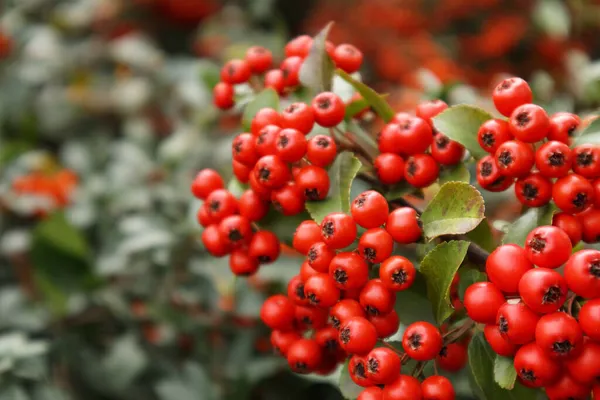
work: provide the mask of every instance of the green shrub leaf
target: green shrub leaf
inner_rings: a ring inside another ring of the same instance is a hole
[[[349,361],[346,361],[343,367],[340,372],[339,383],[339,388],[342,395],[345,399],[355,399],[359,396],[363,389],[355,383],[351,379],[349,371]]]
[[[330,22],[320,33],[315,36],[309,54],[304,61],[299,72],[299,78],[302,85],[317,93],[325,91],[331,91],[335,65],[326,51],[326,40],[334,22]]]
[[[485,250],[489,252],[493,251],[495,249],[496,245],[490,226],[487,219],[483,219],[475,229],[471,231],[466,234],[469,239],[470,240]]]
[[[484,157],[487,153],[481,148],[477,140],[477,133],[482,123],[494,117],[491,114],[480,108],[468,105],[462,104],[447,109],[432,119],[436,129],[446,135],[451,139],[460,143],[477,159]]]
[[[343,152],[337,156],[334,164],[329,168],[330,188],[328,196],[324,201],[312,201],[306,202],[306,209],[314,220],[319,224],[325,216],[333,212],[340,212],[348,213],[350,209],[350,191],[353,181],[362,165],[360,161],[350,152]]]
[[[428,240],[444,235],[464,234],[476,228],[484,218],[485,207],[483,198],[478,190],[474,187],[466,183],[460,182],[449,182],[443,185],[422,214],[421,219],[425,236]]]
[[[501,387],[508,390],[512,390],[514,388],[517,376],[517,374],[514,365],[513,359],[511,358],[496,355],[494,366],[494,378],[496,383]]]
[[[437,246],[425,256],[421,263],[420,272],[425,276],[427,284],[427,294],[432,305],[433,313],[437,322],[441,324],[444,321],[452,314],[453,310],[450,301],[450,287],[454,276],[458,270],[466,255],[470,243],[466,241],[451,241],[442,243]]]
[[[250,130],[252,120],[257,113],[263,108],[272,108],[279,111],[279,97],[276,91],[271,88],[267,88],[262,91],[255,96],[245,107],[242,119],[242,124],[245,130],[248,131]]]
[[[391,106],[389,105],[384,96],[379,94],[369,87],[351,76],[342,70],[339,69],[335,72],[342,78],[352,85],[362,96],[373,109],[386,123],[391,121],[395,113]]]
[[[574,141],[574,145],[589,144],[600,144],[600,117],[595,119],[586,127],[585,127],[575,139]]]
[[[470,172],[463,162],[451,167],[445,169],[441,171],[439,179],[440,185],[448,182],[460,182],[469,183],[471,177]]]
[[[531,208],[511,224],[501,243],[506,244],[513,243],[523,247],[527,236],[531,230],[538,226],[547,225],[551,225],[552,221],[552,217],[556,209],[552,204],[546,206],[537,208]]]

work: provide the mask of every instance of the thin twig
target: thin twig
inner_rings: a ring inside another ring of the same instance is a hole
[[[453,343],[460,339],[466,332],[473,328],[474,322],[470,319],[464,322],[461,326],[451,330],[443,335],[444,343],[447,344]]]

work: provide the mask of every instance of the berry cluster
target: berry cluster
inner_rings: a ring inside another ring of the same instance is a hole
[[[416,108],[416,117],[404,112],[396,114],[390,123],[386,124],[378,136],[378,147],[381,154],[376,157],[374,164],[379,180],[384,184],[390,185],[406,180],[411,186],[419,188],[426,187],[435,182],[439,174],[439,165],[446,166],[458,164],[462,160],[465,153],[464,147],[457,142],[451,140],[433,127],[432,119],[448,107],[443,100],[434,100],[422,103]]]
[[[376,347],[377,341],[395,334],[399,327],[399,318],[394,308],[396,292],[408,289],[415,279],[416,270],[411,261],[401,256],[392,255],[394,243],[405,244],[413,243],[421,238],[422,230],[415,210],[407,207],[397,208],[390,212],[388,203],[382,195],[374,191],[365,191],[351,202],[351,215],[332,213],[326,216],[319,225],[313,221],[305,221],[299,225],[294,235],[293,247],[306,256],[299,273],[288,284],[287,296],[277,295],[270,297],[262,307],[261,318],[273,331],[271,337],[273,346],[285,357],[293,370],[300,373],[316,372],[328,373],[349,356],[349,372],[353,381],[366,388],[359,399],[380,399],[421,398],[422,393],[445,392],[447,400],[453,398],[453,388],[448,380],[439,376],[430,377],[422,383],[412,376],[400,374],[401,365],[410,358],[419,361],[438,359],[441,367],[451,370],[461,369],[466,361],[466,347],[456,350],[454,344],[444,346],[441,330],[425,321],[411,324],[404,333],[402,345],[404,353],[389,347]],[[365,229],[355,245],[358,231],[357,225]]]
[[[573,135],[580,123],[579,117],[571,113],[561,112],[548,117],[544,109],[532,103],[532,92],[527,83],[519,78],[509,78],[500,83],[493,92],[493,101],[498,111],[510,119],[491,119],[482,124],[478,133],[478,140],[482,148],[490,154],[482,158],[477,164],[477,179],[482,188],[495,192],[507,190],[513,183],[516,196],[523,205],[530,207],[544,206],[552,200],[564,212],[557,219],[558,226],[567,225],[567,232],[573,232],[571,238],[575,244],[582,238],[587,242],[596,242],[599,235],[600,210],[596,204],[600,198],[600,146],[587,144],[569,147]]]
[[[524,248],[514,244],[499,246],[487,259],[486,270],[489,281],[472,284],[465,292],[464,303],[468,316],[474,321],[485,325],[484,334],[492,349],[501,356],[514,357],[514,365],[520,382],[529,387],[544,387],[549,399],[584,399],[588,397],[600,373],[600,251],[588,249],[573,253],[570,237],[562,230],[553,226],[541,226],[532,230],[527,237]],[[576,314],[575,297],[589,299]],[[555,270],[564,265],[563,275]]]
[[[305,59],[309,54],[313,45],[313,39],[305,34],[288,42],[285,47],[285,59],[280,63],[279,68],[273,68],[273,55],[267,48],[255,46],[248,49],[244,60],[238,59],[227,62],[221,70],[221,81],[213,88],[214,102],[217,107],[224,110],[232,108],[235,104],[235,85],[245,84],[260,85],[267,88],[271,88],[281,95],[294,91],[300,84],[300,69]],[[341,44],[337,46],[326,40],[325,49],[337,68],[341,69],[348,73],[358,72],[363,60],[363,56],[360,50],[350,44]]]

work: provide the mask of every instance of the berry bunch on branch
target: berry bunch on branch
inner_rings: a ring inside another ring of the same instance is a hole
[[[540,387],[550,399],[584,399],[600,391],[600,251],[585,247],[600,240],[600,152],[597,121],[584,128],[578,116],[568,113],[549,114],[534,103],[529,84],[515,76],[498,84],[491,97],[501,117],[467,104],[450,106],[440,99],[425,101],[412,113],[393,111],[384,97],[360,82],[361,51],[348,43],[336,45],[326,40],[331,24],[314,38],[300,36],[285,45],[285,58],[276,68],[269,49],[250,47],[244,60],[232,60],[224,66],[213,96],[217,107],[241,112],[244,132],[232,139],[233,181],[227,185],[215,170],[202,170],[192,182],[192,194],[204,201],[197,213],[205,248],[216,257],[228,257],[232,273],[246,277],[278,259],[282,247],[294,247],[299,272],[288,283],[286,293],[271,296],[262,304],[261,319],[272,331],[271,344],[296,373],[328,375],[341,368],[340,387],[346,397],[363,400],[454,399],[457,395],[450,376],[470,364],[472,392],[483,398],[532,398]],[[502,244],[486,216],[484,197],[514,187],[514,199],[523,205],[522,215],[511,223],[503,221]],[[421,315],[411,315],[410,308],[426,297],[430,308]],[[383,123],[376,133],[364,117],[370,113]]]

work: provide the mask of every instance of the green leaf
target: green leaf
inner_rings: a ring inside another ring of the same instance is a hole
[[[386,122],[390,122],[395,114],[393,108],[389,105],[384,96],[379,94],[369,87],[351,76],[342,70],[338,69],[336,72],[341,78],[345,80],[353,86],[371,106],[376,113]]]
[[[514,359],[497,355],[496,356],[494,366],[494,378],[496,383],[501,387],[508,390],[512,390],[515,386],[517,375],[514,365]]]
[[[487,153],[481,148],[477,140],[477,134],[481,124],[494,117],[482,109],[469,105],[461,104],[447,109],[432,119],[436,129],[446,135],[451,139],[460,143],[468,149],[472,156],[477,159],[484,157]]]
[[[331,91],[335,67],[333,62],[328,54],[326,50],[326,40],[334,22],[330,22],[319,34],[314,37],[312,45],[309,54],[304,61],[299,71],[299,78],[302,85],[309,88],[316,93],[327,91]]]
[[[469,183],[471,177],[470,172],[463,162],[462,162],[452,167],[446,168],[440,172],[439,183],[442,184],[449,182],[460,182]]]
[[[495,249],[496,245],[488,220],[484,218],[475,229],[467,233],[466,236],[473,242],[478,245],[485,250],[489,252],[493,251]]]
[[[463,300],[466,289],[471,285],[478,282],[483,282],[487,280],[487,276],[475,268],[468,268],[464,267],[459,269],[459,278],[460,276],[458,291],[460,300]]]
[[[475,391],[481,394],[480,398],[488,400],[528,400],[536,398],[537,391],[526,388],[517,382],[512,390],[507,390],[502,388],[495,382],[494,373],[495,354],[485,339],[482,332],[478,332],[472,339],[469,345],[468,354],[468,361],[473,380],[472,381]]]
[[[470,243],[466,241],[451,241],[442,243],[437,246],[430,252],[425,257],[421,262],[420,271],[425,277],[427,282],[427,293],[428,297],[431,302],[434,316],[439,325],[451,315],[453,311],[450,301],[450,287],[454,276],[458,270],[466,255]]]
[[[385,198],[390,201],[398,199],[407,195],[411,194],[416,190],[413,186],[404,181],[391,187],[389,191],[385,194]]]
[[[364,98],[360,98],[346,105],[345,116],[346,119],[350,119],[352,118],[363,110],[370,107],[369,103]]]
[[[64,214],[60,213],[55,213],[38,225],[34,231],[34,241],[43,241],[50,245],[58,251],[83,259],[87,258],[89,254],[89,247],[83,235],[66,220]]]
[[[232,178],[229,182],[227,186],[227,190],[233,194],[236,198],[238,198],[248,189],[248,185],[244,184],[243,184],[236,179],[237,178]]]
[[[279,97],[276,91],[271,88],[267,88],[262,91],[255,96],[245,107],[242,119],[242,124],[245,130],[248,131],[250,130],[252,120],[259,111],[264,108],[272,108],[279,111]]]
[[[584,128],[575,139],[573,145],[575,146],[585,144],[600,144],[600,116],[592,121],[589,125]]]
[[[466,183],[460,182],[449,182],[443,185],[424,211],[421,217],[424,233],[428,240],[444,235],[448,235],[463,234],[475,229],[484,218],[485,207],[483,198],[478,190],[474,187]]]
[[[363,389],[363,388],[359,386],[353,382],[350,376],[349,369],[349,361],[346,361],[343,367],[340,372],[339,383],[339,388],[342,395],[345,399],[355,399],[359,396]]]
[[[345,137],[349,139],[354,143],[364,149],[367,154],[373,159],[379,154],[379,152],[376,140],[368,133],[357,123],[353,121],[348,121],[346,124],[346,132]]]
[[[395,310],[398,314],[403,325],[409,325],[412,323],[419,321],[426,321],[431,323],[435,323],[435,318],[433,314],[431,305],[425,294],[427,285],[423,275],[417,273],[414,283],[409,289],[397,292],[396,295]]]
[[[338,155],[334,163],[329,169],[330,189],[328,197],[322,201],[314,201],[306,202],[306,209],[314,220],[319,224],[325,216],[333,212],[341,212],[348,213],[350,209],[350,192],[353,181],[362,165],[360,161],[350,152],[344,152]]]
[[[537,208],[532,208],[527,211],[511,224],[501,243],[506,244],[514,243],[520,246],[524,246],[526,238],[530,231],[536,227],[546,225],[551,225],[552,221],[552,217],[556,209],[552,204],[546,206]]]

